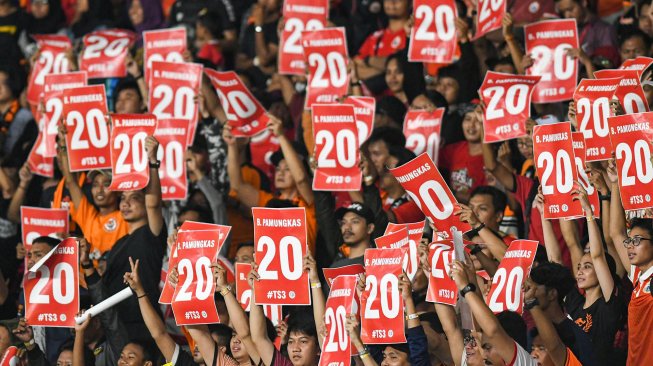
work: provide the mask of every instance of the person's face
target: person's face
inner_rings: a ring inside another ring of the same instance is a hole
[[[73,364],[73,355],[72,351],[68,350],[63,350],[59,355],[56,364],[56,366],[72,366]]]
[[[464,136],[466,140],[470,143],[477,143],[481,142],[482,123],[479,119],[475,117],[474,113],[470,112],[465,114],[462,124]]]
[[[0,102],[5,103],[10,101],[14,98],[12,94],[11,90],[9,86],[9,77],[6,73],[2,72],[0,72]]]
[[[511,64],[505,63],[501,63],[503,64],[498,64],[494,67],[494,71],[509,74],[516,74],[516,70],[514,66]]]
[[[385,14],[391,19],[399,19],[404,18],[408,16],[408,0],[384,0],[383,5]]]
[[[52,248],[48,244],[38,242],[34,242],[27,253],[27,259],[28,257],[27,265],[29,269],[36,263],[46,255]]]
[[[632,37],[625,40],[622,44],[620,48],[620,53],[622,62],[629,59],[633,59],[640,56],[647,56],[648,51],[644,42],[641,37]]]
[[[518,149],[524,158],[529,159],[533,159],[533,144],[532,137],[528,136],[522,136],[524,137],[519,137],[517,140]]]
[[[426,95],[422,94],[421,94],[416,97],[413,100],[410,106],[411,109],[421,110],[424,109],[435,109],[436,107]]]
[[[488,194],[476,194],[470,198],[469,202],[469,206],[480,221],[490,228],[494,230],[498,230],[499,226],[503,216],[501,212],[496,212],[493,203],[492,196]]]
[[[585,15],[585,11],[579,0],[561,0],[556,3],[556,8],[561,17],[568,19],[575,19],[578,24],[583,24]]]
[[[482,350],[483,358],[486,365],[501,365],[501,366],[505,365],[505,362],[501,356],[496,348],[490,343],[485,335],[483,337]]]
[[[471,366],[479,366],[484,365],[483,353],[481,349],[478,345],[476,339],[473,337],[469,337],[464,340],[464,350],[468,365]]]
[[[116,202],[118,198],[117,192],[114,192],[108,189],[111,183],[111,178],[103,174],[96,174],[93,180],[92,185],[91,191],[93,198],[95,204],[99,207],[115,207]]]
[[[381,140],[374,142],[369,144],[368,149],[369,155],[372,162],[379,175],[383,174],[385,170],[385,165],[389,157],[389,151],[387,146],[385,142]]]
[[[127,191],[122,193],[120,202],[119,207],[124,220],[129,223],[138,221],[146,218],[145,199],[143,191]]]
[[[640,15],[638,19],[638,25],[639,29],[651,37],[653,34],[653,22],[649,13],[650,8],[650,4],[646,4],[641,7],[641,11]]]
[[[136,90],[132,89],[123,89],[118,95],[115,106],[115,113],[140,113],[142,110],[142,100]]]
[[[383,358],[381,366],[409,366],[410,364],[408,357],[406,353],[395,349],[389,346],[387,346],[383,351]]]
[[[275,187],[278,189],[289,189],[295,187],[295,182],[293,178],[288,165],[285,160],[281,160],[275,170]]]
[[[550,358],[542,340],[541,336],[537,335],[532,341],[531,357],[537,362],[538,366],[554,366],[554,364]]]
[[[138,345],[133,343],[129,343],[125,345],[121,353],[118,363],[119,366],[138,366],[151,365],[151,362],[145,362],[143,349]]]
[[[576,276],[577,284],[579,289],[587,289],[592,288],[598,285],[598,280],[590,254],[586,254],[582,256],[580,261],[578,265]]]
[[[457,101],[460,85],[457,80],[451,77],[439,77],[436,86],[436,91],[443,95],[449,105],[453,104]]]
[[[31,13],[35,19],[42,19],[48,16],[49,12],[49,4],[41,2],[33,2],[30,6]]]
[[[635,227],[629,231],[629,238],[638,237],[642,238],[638,246],[630,245],[627,248],[628,257],[632,265],[639,266],[647,264],[653,261],[653,242],[650,240],[644,240],[647,239],[653,239],[652,238],[649,232],[639,227]]]
[[[246,359],[249,357],[246,349],[244,344],[234,331],[230,343],[230,347],[233,358],[237,360]]]
[[[235,256],[234,261],[236,263],[250,263],[253,261],[254,253],[254,246],[243,246],[238,249]]]
[[[379,185],[381,189],[385,190],[389,190],[393,187],[400,184],[396,179],[393,174],[388,171],[390,170],[384,169],[383,171],[384,173],[380,175]],[[392,169],[398,167],[398,159],[393,156],[389,156],[386,161],[386,165],[388,169]]]
[[[341,234],[342,234],[344,243],[351,246],[356,245],[368,239],[372,231],[371,226],[367,224],[366,219],[352,212],[346,212],[340,223]]]
[[[400,68],[397,59],[391,59],[388,63],[386,69],[385,76],[385,80],[388,87],[394,94],[400,93],[403,91],[404,73]]]
[[[11,344],[11,336],[7,328],[3,327],[0,327],[0,354],[4,354],[7,349]]]
[[[316,338],[302,333],[295,332],[291,332],[288,339],[287,348],[288,356],[293,366],[313,366],[317,364],[317,357],[319,353],[319,347]]]
[[[178,220],[178,225],[180,226],[185,222],[187,221],[200,222],[200,216],[199,212],[192,210],[188,210],[179,215]]]

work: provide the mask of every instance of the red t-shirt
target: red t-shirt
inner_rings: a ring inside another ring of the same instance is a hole
[[[448,176],[443,177],[448,181],[454,195],[459,196],[455,193],[465,193],[469,194],[476,187],[486,184],[486,180],[484,170],[484,163],[482,154],[472,156],[469,152],[467,140],[456,143],[447,145],[439,152],[439,168],[444,169],[448,171]]]
[[[398,31],[394,32],[386,28],[375,32],[367,38],[359,50],[357,57],[361,59],[371,56],[387,57],[405,48],[407,36],[405,31],[403,28]]]
[[[631,366],[640,365],[651,365],[653,362],[653,334],[650,330],[653,320],[653,296],[651,296],[651,281],[653,273],[653,267],[643,273],[637,268],[631,265],[630,278],[634,285],[634,289],[631,298],[628,309],[628,356],[627,365]]]

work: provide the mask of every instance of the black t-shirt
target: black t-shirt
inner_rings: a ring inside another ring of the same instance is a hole
[[[593,347],[592,342],[588,334],[586,333],[572,321],[566,317],[561,323],[557,324],[554,323],[558,335],[563,342],[572,352],[576,356],[583,366],[594,366],[598,364],[593,353]]]
[[[247,57],[252,59],[256,57],[256,38],[255,25],[246,23],[244,21],[244,27],[241,33],[240,43],[239,47],[241,53],[245,54]],[[262,29],[266,44],[279,44],[279,39],[277,30],[278,26],[278,20],[263,24]]]

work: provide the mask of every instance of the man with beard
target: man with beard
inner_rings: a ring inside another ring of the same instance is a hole
[[[365,250],[371,246],[372,240],[371,236],[374,231],[375,226],[373,213],[370,209],[361,203],[355,202],[347,207],[340,208],[336,212],[336,218],[340,224],[340,230],[344,246],[336,260],[332,263],[331,267],[336,268],[354,264],[363,264]]]

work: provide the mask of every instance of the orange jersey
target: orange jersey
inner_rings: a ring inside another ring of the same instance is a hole
[[[317,233],[315,210],[314,204],[309,205],[299,196],[291,201],[299,207],[304,207],[306,210],[306,222],[307,230],[308,246],[311,253],[315,256],[315,244]],[[266,205],[271,199],[276,198],[273,194],[263,191],[259,191],[259,198],[257,206],[261,207],[265,207]]]
[[[651,277],[653,274],[653,267],[643,273],[638,269],[631,265],[631,280],[634,284],[634,288],[628,308],[628,352],[627,365],[632,366],[649,365],[653,365],[653,332],[649,331],[653,323],[653,297],[651,293]]]
[[[103,253],[112,248],[116,241],[128,233],[128,226],[118,210],[112,212],[106,215],[101,215],[95,207],[83,196],[78,207],[71,208],[71,215],[73,219],[80,227],[85,237],[89,242],[91,247],[90,252],[98,251]]]
[[[582,364],[580,362],[568,347],[567,350],[567,356],[565,364],[565,366],[582,366]]]

